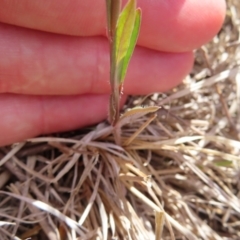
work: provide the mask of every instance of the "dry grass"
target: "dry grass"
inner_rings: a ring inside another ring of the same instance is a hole
[[[151,239],[189,239],[240,239],[240,92],[240,0],[229,0],[227,16],[223,29],[210,43],[197,51],[194,69],[181,86],[167,93],[129,99],[126,110],[135,106],[145,106],[125,113],[116,132],[105,121],[93,128],[47,137],[41,137],[1,149],[0,168],[0,239],[100,239],[133,239],[144,240]],[[116,144],[114,138],[121,142],[121,146]],[[123,130],[119,139],[120,124]]]

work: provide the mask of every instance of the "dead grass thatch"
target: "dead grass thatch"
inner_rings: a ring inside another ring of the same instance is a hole
[[[240,0],[229,0],[226,21],[220,33],[207,45],[196,51],[196,59],[194,69],[181,86],[167,93],[141,97],[130,98],[125,108],[125,112],[116,130],[104,122],[92,128],[53,136],[36,138],[1,149],[0,166],[0,239],[104,239],[134,239],[138,240],[155,239],[199,239],[240,239],[240,106],[240,42],[239,38],[240,28]],[[136,106],[143,106],[130,111],[126,110]],[[114,144],[116,138],[122,145]]]

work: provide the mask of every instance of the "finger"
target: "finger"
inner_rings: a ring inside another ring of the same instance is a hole
[[[0,146],[6,145],[15,142],[21,141],[28,138],[43,134],[61,131],[66,131],[93,124],[105,119],[107,118],[108,100],[108,95],[92,95],[70,96],[61,97],[57,96],[51,97],[27,96],[12,94],[0,94],[0,101],[1,116],[0,121]]]
[[[37,94],[48,95],[95,93],[110,93],[109,76],[109,48],[107,40],[101,37],[73,37],[41,32],[14,27],[8,25],[0,24],[0,50],[1,54],[0,63],[0,92],[6,92],[26,94]],[[131,60],[124,89],[125,94],[147,94],[153,92],[165,91],[179,83],[182,79],[191,69],[193,58],[192,53],[166,53],[150,50],[146,48],[138,47],[134,53],[133,59]]]
[[[143,14],[141,31],[139,39],[139,44],[143,46],[158,50],[167,51],[189,51],[200,46],[211,39],[218,31],[223,21],[225,14],[225,0],[203,0],[199,1],[193,0],[182,0],[178,1],[172,0],[164,1],[154,0],[150,1],[142,0],[138,0],[138,4],[142,9]],[[7,0],[9,1],[0,0],[1,7],[0,10],[0,21],[11,24],[50,32],[82,36],[105,35],[106,31],[105,6],[105,0],[100,0],[89,1],[83,0],[64,1],[52,0],[33,1],[23,0]]]

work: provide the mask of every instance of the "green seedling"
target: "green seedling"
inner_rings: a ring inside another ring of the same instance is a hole
[[[110,43],[110,76],[111,94],[109,104],[109,119],[111,124],[115,126],[119,118],[120,104],[120,100],[123,88],[123,85],[127,70],[128,65],[134,50],[137,40],[139,32],[141,19],[141,10],[136,8],[136,0],[129,0],[121,12],[121,0],[106,0],[107,10],[108,35]]]

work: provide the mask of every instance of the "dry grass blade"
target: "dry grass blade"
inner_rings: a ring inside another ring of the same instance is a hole
[[[157,240],[161,239],[163,229],[164,225],[164,213],[162,212],[156,212],[155,221],[155,239]]]
[[[89,202],[82,215],[78,222],[81,226],[89,214],[90,211],[92,207],[97,196],[98,186],[99,188],[100,179],[102,170],[102,166],[98,171],[96,182],[94,186],[93,192],[89,200]]]
[[[0,167],[3,165],[13,156],[26,144],[24,143],[20,143],[16,145],[12,148],[12,150],[10,151],[3,157],[2,158],[0,161]]]

